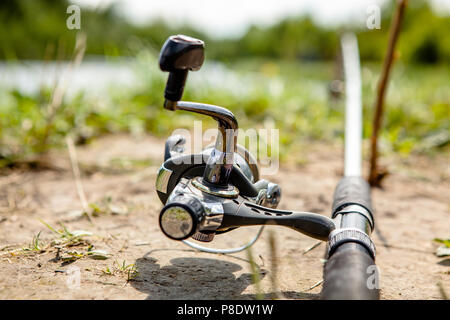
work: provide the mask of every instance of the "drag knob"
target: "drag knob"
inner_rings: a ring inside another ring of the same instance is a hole
[[[204,217],[204,209],[200,201],[193,197],[185,195],[179,195],[174,197],[171,202],[165,205],[161,211],[159,218],[159,224],[163,233],[170,238],[176,240],[183,240],[188,238],[194,234],[197,230],[198,225]]]

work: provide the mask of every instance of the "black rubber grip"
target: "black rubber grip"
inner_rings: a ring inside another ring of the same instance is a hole
[[[349,243],[342,244],[328,260],[324,268],[324,281],[321,295],[321,299],[330,300],[378,300],[380,297],[378,273],[374,261],[366,249],[361,245],[357,243]]]
[[[229,228],[245,226],[264,225],[278,225],[288,227],[313,238],[325,241],[328,240],[329,235],[335,228],[334,222],[329,218],[325,216],[308,212],[297,212],[273,209],[265,207],[246,201],[240,202],[235,200],[223,203],[224,215],[221,228]]]
[[[344,207],[348,205],[355,204],[362,206],[368,210],[372,216],[372,210],[370,189],[370,185],[361,177],[343,177],[339,182],[335,190],[333,201],[332,212],[332,218],[336,212],[340,210]]]
[[[188,72],[188,70],[177,70],[169,73],[169,75],[165,90],[165,96],[164,94],[165,99],[172,101],[180,101],[182,97],[184,89]]]

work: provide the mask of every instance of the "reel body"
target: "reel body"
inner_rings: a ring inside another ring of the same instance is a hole
[[[156,186],[157,193],[162,203],[165,204],[170,203],[177,195],[185,193],[193,194],[204,203],[222,203],[221,199],[236,199],[238,196],[243,197],[248,201],[274,208],[278,205],[281,197],[281,190],[278,185],[269,182],[265,180],[259,180],[259,170],[255,159],[251,153],[241,145],[237,145],[237,151],[234,155],[234,162],[230,177],[230,184],[228,188],[217,188],[211,185],[204,184],[200,179],[203,175],[208,161],[215,146],[207,146],[201,153],[188,155],[183,154],[185,139],[178,135],[169,137],[166,142],[165,149],[165,161],[160,168],[158,172]],[[211,230],[203,228],[192,235],[195,240],[206,242],[211,242],[215,234],[219,234],[236,229],[237,227],[224,228]],[[184,190],[189,180],[190,184],[189,190]]]

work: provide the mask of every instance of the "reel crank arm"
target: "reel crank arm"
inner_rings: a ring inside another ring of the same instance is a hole
[[[223,219],[220,227],[218,230],[222,229],[245,226],[266,225],[278,225],[285,226],[316,239],[327,241],[329,235],[335,228],[334,222],[329,218],[319,214],[307,212],[297,212],[273,209],[257,205],[248,201],[231,200],[223,203],[224,213]]]

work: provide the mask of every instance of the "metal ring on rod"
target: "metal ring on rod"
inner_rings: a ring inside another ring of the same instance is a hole
[[[247,244],[240,247],[229,249],[217,249],[206,247],[190,242],[186,240],[182,240],[183,243],[193,248],[204,252],[220,254],[227,254],[236,253],[244,250],[253,245],[258,239],[262,233],[264,229],[264,224],[259,230],[255,237],[249,242]]]

